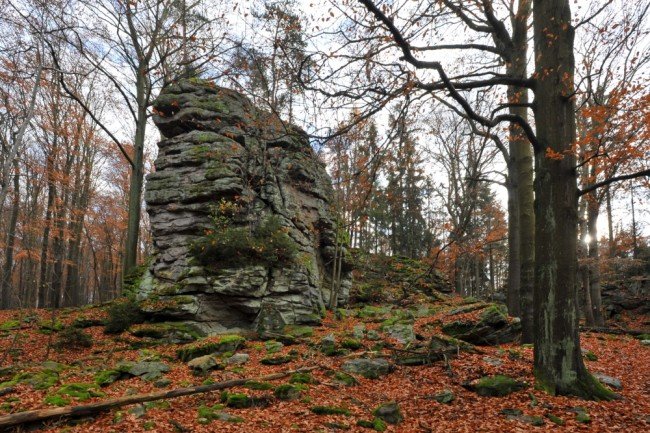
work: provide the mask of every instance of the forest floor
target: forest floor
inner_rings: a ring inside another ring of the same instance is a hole
[[[284,342],[264,341],[251,335],[235,349],[207,360],[204,366],[212,368],[199,376],[179,355],[197,347],[214,347],[227,340],[217,336],[185,344],[172,344],[149,332],[147,337],[135,337],[149,325],[137,325],[120,334],[106,334],[102,322],[107,319],[107,305],[58,310],[55,314],[44,310],[0,311],[0,418],[23,411],[89,404],[127,395],[158,392],[240,378],[251,378],[307,367],[316,367],[308,374],[296,374],[266,383],[254,383],[219,391],[126,406],[76,419],[55,419],[14,427],[10,431],[88,432],[368,432],[524,432],[531,431],[650,432],[650,349],[643,337],[587,332],[581,333],[581,343],[588,370],[620,380],[620,401],[602,402],[551,396],[534,388],[532,373],[533,347],[516,343],[474,346],[444,337],[442,328],[454,323],[477,323],[489,312],[494,319],[494,305],[474,299],[429,292],[434,297],[415,292],[408,297],[395,295],[390,303],[358,306],[328,314],[320,327],[293,327],[275,338]],[[367,267],[356,277],[365,284],[356,293],[365,293],[363,287],[378,287],[384,297],[390,285],[404,292],[404,275],[415,272],[409,262],[376,268]],[[479,378],[503,375],[518,381],[520,389],[500,397],[481,396],[472,388]],[[387,360],[391,371],[379,369],[365,378],[363,372],[352,372],[345,366],[360,359],[374,361],[378,358]],[[379,422],[373,412],[379,405],[396,402],[403,420],[397,424]],[[622,316],[614,327],[648,330],[648,316]],[[431,357],[431,343],[440,339],[460,346],[443,356]],[[421,357],[425,365],[406,366],[399,363]],[[339,414],[322,414],[332,408],[341,409]]]

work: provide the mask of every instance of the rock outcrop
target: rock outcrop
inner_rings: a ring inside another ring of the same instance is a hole
[[[186,80],[165,89],[154,103],[154,121],[164,138],[158,143],[159,151],[155,164],[157,170],[148,176],[145,197],[150,218],[154,244],[154,258],[140,284],[139,296],[143,310],[155,320],[182,321],[192,325],[206,335],[242,330],[278,330],[288,324],[311,324],[319,321],[329,299],[335,257],[343,257],[338,304],[346,303],[351,282],[347,250],[336,247],[336,229],[331,212],[332,185],[324,166],[318,159],[303,131],[256,107],[243,95],[202,80]]]

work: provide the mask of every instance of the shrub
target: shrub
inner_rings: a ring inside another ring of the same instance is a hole
[[[285,266],[295,262],[298,251],[297,244],[287,235],[287,229],[283,226],[277,216],[270,216],[264,219],[255,227],[233,225],[233,219],[240,209],[233,203],[222,200],[219,205],[213,210],[212,229],[207,232],[205,237],[192,246],[192,252],[202,264],[214,266],[217,262],[220,266],[239,266],[254,263],[272,265],[277,264]]]
[[[92,347],[93,341],[90,335],[78,328],[70,326],[65,328],[59,332],[57,340],[55,344],[57,348],[61,349],[65,348],[69,349],[80,348],[87,348]]]
[[[128,329],[131,325],[144,322],[144,316],[135,302],[128,299],[122,299],[111,304],[108,309],[108,319],[107,319],[104,332],[108,334],[118,334]]]

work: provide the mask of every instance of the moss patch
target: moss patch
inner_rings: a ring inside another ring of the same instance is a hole
[[[176,354],[178,359],[185,362],[198,357],[210,354],[223,354],[227,352],[233,352],[243,345],[247,341],[243,337],[236,335],[226,335],[221,337],[218,341],[210,341],[198,342],[184,348],[177,350]]]
[[[352,413],[347,409],[341,407],[331,406],[315,406],[309,409],[314,413],[318,415],[344,415],[348,416]]]

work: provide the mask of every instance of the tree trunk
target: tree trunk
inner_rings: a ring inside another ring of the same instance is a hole
[[[509,151],[516,184],[518,223],[519,284],[519,292],[518,296],[520,317],[522,321],[522,343],[531,343],[533,339],[533,297],[535,254],[535,228],[534,205],[533,166],[533,156],[532,147],[521,128],[513,124],[510,129],[509,138]],[[512,23],[513,29],[511,58],[507,68],[507,75],[514,78],[526,79],[527,75],[528,24],[531,11],[531,0],[520,0],[515,18]],[[525,105],[529,103],[528,89],[512,86],[508,87],[508,98],[509,102],[520,104],[509,108],[510,114],[528,120],[528,109]]]
[[[581,354],[578,330],[578,313],[576,283],[577,267],[576,247],[577,239],[577,203],[576,160],[573,148],[576,136],[574,97],[574,77],[575,63],[573,55],[574,30],[571,24],[571,13],[568,0],[534,0],[534,39],[536,66],[536,103],[534,112],[538,143],[535,152],[535,213],[536,220],[535,255],[535,300],[534,373],[537,386],[552,394],[574,395],[592,399],[611,399],[616,395],[603,387],[586,369]]]
[[[122,273],[123,278],[131,272],[136,266],[139,241],[140,217],[144,170],[143,165],[143,157],[147,115],[146,106],[140,104],[138,110],[138,116],[134,144],[133,166],[131,173],[128,206],[128,216],[127,235],[125,245],[125,250]],[[141,93],[144,95],[144,84],[138,82],[138,97]],[[139,101],[144,100],[144,96],[138,98]]]
[[[612,210],[611,201],[611,190],[609,185],[605,187],[606,189],[605,193],[606,203],[606,207],[608,227],[608,247],[609,249],[608,254],[610,258],[615,257],[616,252],[616,248],[614,235],[613,224]]]
[[[54,167],[54,155],[50,154],[47,158],[46,177],[47,175],[48,194],[45,221],[45,226],[43,232],[40,260],[40,273],[38,299],[38,307],[43,308],[47,307],[49,298],[48,269],[48,257],[50,233],[52,222],[52,216],[54,209],[54,204],[56,196],[56,187],[52,178]]]
[[[14,164],[14,170],[15,170],[13,182],[14,190],[14,196],[12,204],[12,209],[9,224],[5,249],[5,260],[2,275],[2,279],[0,282],[0,307],[3,309],[10,308],[12,296],[12,278],[14,250],[15,247],[16,229],[20,206],[20,200],[19,165],[17,161]]]
[[[508,311],[511,316],[521,317],[520,300],[520,274],[521,270],[519,249],[520,245],[519,237],[520,233],[519,224],[519,207],[517,201],[518,197],[517,190],[517,173],[512,158],[508,163],[508,179],[507,183],[508,197],[508,279],[507,302]]]
[[[589,286],[588,288],[592,314],[594,321],[594,325],[600,327],[604,327],[604,316],[602,310],[602,302],[600,282],[599,245],[598,241],[597,224],[600,203],[597,200],[594,192],[591,196],[587,208],[587,226],[590,238],[588,255],[589,257]]]

